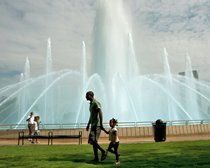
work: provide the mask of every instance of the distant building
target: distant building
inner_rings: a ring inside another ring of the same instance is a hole
[[[193,76],[194,78],[199,79],[197,70],[192,70]],[[179,75],[185,76],[185,72],[179,72]]]
[[[210,115],[210,106],[208,106],[208,111],[207,109],[208,112],[209,117]]]

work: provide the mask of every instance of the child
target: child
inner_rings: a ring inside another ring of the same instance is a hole
[[[120,154],[118,152],[119,143],[118,132],[116,127],[118,122],[117,121],[116,119],[112,118],[109,123],[110,127],[111,127],[109,131],[107,131],[105,130],[106,133],[110,135],[109,136],[110,143],[107,150],[106,151],[106,156],[108,152],[108,151],[114,154],[115,154],[116,158],[116,165],[120,165],[120,161],[119,158]],[[114,150],[112,149],[113,147],[114,149]]]
[[[40,131],[39,126],[41,122],[40,121],[40,117],[39,116],[35,116],[34,121],[34,127],[35,129],[34,136],[40,135]],[[39,143],[38,139],[36,137],[34,142],[34,140],[33,139],[32,143]]]

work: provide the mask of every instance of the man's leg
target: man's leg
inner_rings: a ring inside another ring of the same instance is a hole
[[[33,135],[32,134],[32,129],[31,124],[28,124],[29,136]],[[32,139],[30,138],[27,140],[32,141]]]
[[[93,145],[94,157],[93,161],[97,161],[99,160],[98,155],[98,149],[100,150],[102,154],[101,156],[101,160],[104,160],[105,158],[105,152],[100,146],[98,143],[99,135],[100,137],[100,131],[101,133],[100,127],[92,127],[90,132],[89,137],[88,143]]]
[[[96,159],[96,156],[98,160],[98,148],[101,152],[101,161],[105,160],[106,156],[106,154],[105,150],[101,148],[99,144],[96,142],[94,142],[93,144],[94,154]]]
[[[101,157],[101,161],[105,160],[106,156],[105,154],[105,150],[101,148],[99,144],[96,142],[94,142],[93,147],[95,158],[95,160],[98,160],[98,148],[100,150],[102,154]]]
[[[100,136],[101,130],[101,128],[100,127],[96,127],[95,134],[95,142],[94,143],[95,147],[101,151],[101,161],[105,160],[106,156],[105,154],[105,150],[101,148],[99,144],[98,145],[98,140]]]
[[[90,132],[89,137],[88,144],[89,142],[92,146],[93,145],[94,158],[93,161],[99,161],[98,154],[98,148],[102,153],[103,158],[105,153],[105,152],[100,146],[97,141],[98,141],[98,140],[100,133],[100,129],[99,129],[96,127],[92,127]]]
[[[92,145],[93,147],[94,159],[91,161],[99,161],[98,154],[98,150],[94,142],[95,142],[95,135],[96,131],[93,129],[92,128],[89,134],[89,136],[88,143]]]
[[[98,154],[98,150],[96,146],[94,144],[93,146],[94,157],[93,161],[99,161]]]
[[[104,152],[105,154],[105,150],[102,148],[100,146],[97,142],[94,142],[93,145],[94,148],[98,149],[103,153]]]

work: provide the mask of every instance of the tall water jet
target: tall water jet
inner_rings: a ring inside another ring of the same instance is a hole
[[[51,38],[48,38],[47,43],[47,48],[46,63],[46,73],[47,75],[52,72],[53,68],[52,70],[52,58],[51,43]]]
[[[48,124],[49,123],[53,123],[55,118],[53,104],[54,96],[53,89],[51,89],[45,94],[44,101],[44,112],[45,110],[44,116],[45,114],[44,118],[47,119]],[[52,82],[53,81],[52,74],[51,74],[53,70],[52,67],[52,57],[51,44],[51,40],[52,39],[48,38],[47,43],[47,47],[46,64],[46,74],[45,85],[45,89],[49,87],[49,86]],[[48,114],[50,113],[50,117],[47,116],[49,116]]]
[[[112,4],[108,1],[100,0],[98,2],[98,6],[94,28],[94,53],[93,58],[94,56],[93,68],[94,66],[93,72],[97,72],[103,79],[106,86],[110,84],[114,76],[119,72],[123,78],[127,77],[128,67],[127,63],[128,57],[127,59],[128,39],[128,35],[131,31],[131,24],[127,14],[124,8],[122,1],[112,1]]]
[[[86,46],[84,40],[82,43],[82,62],[81,67],[82,83],[81,94],[80,98],[81,96],[80,104],[78,109],[76,121],[75,123],[79,122],[78,121],[79,114],[82,114],[83,121],[85,122],[86,118],[86,116],[89,116],[86,113],[85,99],[84,98],[86,90],[87,82],[87,74],[86,61],[87,63],[86,56]]]
[[[196,80],[193,75],[193,71],[190,57],[188,53],[186,55],[186,60],[185,77],[185,81],[186,85],[191,89],[189,89],[185,91],[186,101],[186,108],[189,113],[190,113],[193,118],[199,118],[201,117],[198,109],[198,97],[196,92],[195,92],[197,89],[195,84],[195,80]]]
[[[174,119],[174,120],[178,119],[175,117],[178,116],[173,114],[176,114],[176,107],[174,106],[174,102],[173,102],[174,100],[170,97],[175,97],[174,87],[173,85],[172,76],[169,63],[168,58],[168,53],[165,47],[164,49],[164,70],[166,82],[167,99],[166,102],[167,102],[166,105],[168,113],[165,115],[168,115],[167,119],[168,118],[170,120]]]
[[[20,92],[18,98],[20,104],[19,113],[18,111],[19,117],[20,117],[24,115],[24,113],[30,105],[31,98],[30,91],[30,87],[24,87],[22,92]],[[24,69],[24,73],[21,73],[20,82],[22,82],[26,85],[28,85],[30,82],[31,75],[30,68],[30,64],[29,59],[27,56],[26,59]]]
[[[82,60],[81,71],[83,79],[82,77],[83,81],[82,79],[82,87],[84,91],[86,84],[87,80],[87,76],[86,61],[86,46],[84,40],[82,43]]]
[[[131,99],[129,93],[127,86],[127,81],[138,74],[138,65],[136,61],[135,54],[133,47],[133,41],[131,33],[132,32],[131,25],[128,12],[126,11],[122,1],[112,1],[112,3],[106,1],[98,0],[98,6],[94,28],[94,44],[93,67],[93,72],[97,72],[102,79],[107,94],[105,99],[111,101],[105,102],[105,111],[111,110],[114,115],[118,116],[121,114],[122,120],[127,120],[128,117],[131,110],[135,113],[135,109],[132,108],[132,97]],[[120,105],[119,107],[115,107],[116,100]]]
[[[128,68],[127,69],[127,74],[128,80],[131,80],[139,75],[139,67],[136,59],[136,55],[135,51],[134,46],[133,38],[131,33],[129,33],[128,36],[128,49],[127,64]]]
[[[24,71],[24,79],[26,80],[30,79],[30,73],[31,75],[30,68],[30,63],[28,57],[26,57],[26,61]]]
[[[19,105],[20,103],[18,114],[18,118],[21,118],[21,116],[25,115],[23,114],[26,109],[25,106],[25,94],[19,93],[18,97]],[[24,75],[22,72],[20,75],[20,82],[23,82],[24,80]]]

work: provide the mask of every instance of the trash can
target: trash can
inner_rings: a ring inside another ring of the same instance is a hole
[[[158,121],[157,119],[155,123],[153,123],[154,138],[155,142],[161,142],[166,140],[166,122],[164,122],[160,119],[158,119]]]

